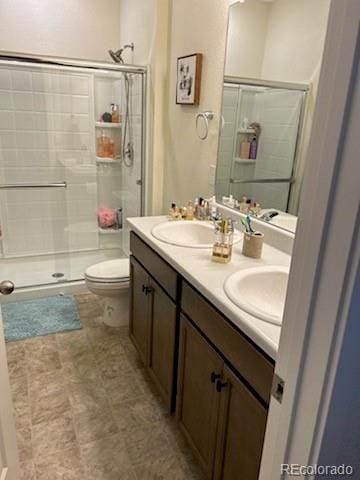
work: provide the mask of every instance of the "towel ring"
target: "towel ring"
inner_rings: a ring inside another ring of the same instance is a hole
[[[205,112],[198,113],[196,116],[196,132],[198,136],[201,140],[205,140],[208,136],[209,130],[209,120],[212,120],[214,117],[214,113],[211,111],[203,111]],[[198,127],[199,120],[201,117],[204,121],[205,127],[205,133],[202,135],[199,134]]]

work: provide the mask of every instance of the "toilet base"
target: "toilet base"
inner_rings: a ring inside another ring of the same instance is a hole
[[[121,279],[117,282],[109,282],[99,281],[89,278],[85,275],[85,280],[88,290],[94,294],[102,298],[104,305],[104,310],[99,322],[112,327],[120,327],[129,325],[129,313],[130,291],[130,285],[128,279]]]
[[[127,298],[111,297],[104,297],[104,310],[102,318],[102,323],[108,326],[113,327],[118,327],[125,326],[129,325],[129,308],[128,299],[128,295],[123,294],[120,296]]]

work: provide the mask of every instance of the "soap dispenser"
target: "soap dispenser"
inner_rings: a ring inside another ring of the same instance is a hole
[[[215,223],[215,239],[213,247],[212,257],[212,261],[219,263],[229,263],[231,259],[232,253],[233,238],[234,228],[234,222],[230,219],[222,219]]]

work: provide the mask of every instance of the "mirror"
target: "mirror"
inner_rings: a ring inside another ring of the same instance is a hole
[[[216,172],[215,192],[218,202],[252,215],[275,226],[295,232],[300,193],[317,87],[326,31],[330,0],[258,0],[244,0],[229,6],[228,34],[223,89],[222,118]]]

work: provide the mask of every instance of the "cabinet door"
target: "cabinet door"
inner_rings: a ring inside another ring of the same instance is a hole
[[[209,478],[212,478],[216,441],[217,420],[220,396],[215,387],[215,375],[220,375],[223,367],[222,359],[185,317],[181,316],[181,323],[177,404],[177,417],[179,425],[187,437]]]
[[[150,296],[148,290],[146,290],[149,286],[149,278],[147,273],[135,259],[134,257],[130,257],[130,280],[131,284],[130,301],[130,336],[138,351],[141,358],[145,365],[148,363],[149,345],[149,302]]]
[[[176,328],[176,305],[155,281],[150,279],[151,295],[150,336],[149,368],[150,372],[169,410],[171,410],[173,397],[174,365]]]
[[[220,391],[221,402],[220,407],[219,422],[218,443],[215,476],[216,480],[257,480],[259,472],[267,415],[267,411],[245,386],[226,366],[222,383],[223,387]]]

